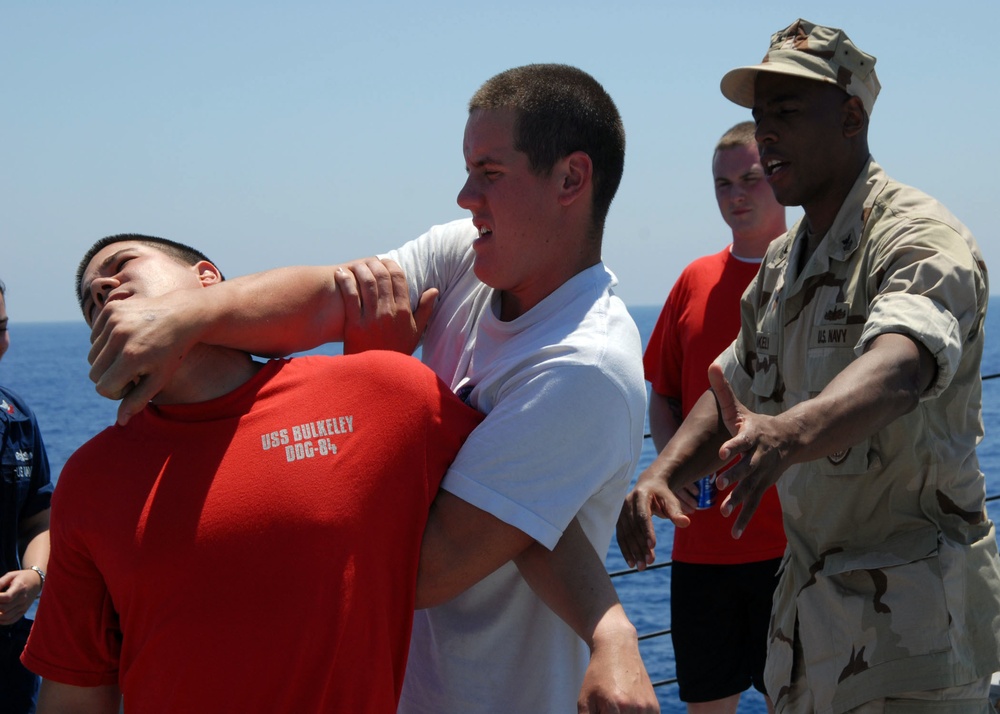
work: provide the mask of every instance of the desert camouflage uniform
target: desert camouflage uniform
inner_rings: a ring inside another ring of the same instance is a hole
[[[741,335],[719,359],[738,396],[757,413],[776,415],[816,395],[881,333],[905,333],[924,344],[938,361],[936,379],[915,410],[845,451],[790,468],[778,481],[788,543],[770,627],[766,685],[779,711],[797,709],[789,685],[808,686],[813,711],[837,713],[892,693],[950,687],[984,677],[1000,668],[997,634],[1000,629],[1000,572],[994,528],[984,509],[984,481],[974,449],[982,436],[980,367],[988,286],[985,264],[971,233],[936,200],[892,180],[870,159],[830,229],[799,275],[795,269],[806,229],[803,221],[770,246],[762,271],[743,297]],[[793,644],[800,650],[804,671],[793,672]]]

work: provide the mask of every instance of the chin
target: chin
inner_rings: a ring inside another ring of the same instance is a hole
[[[800,206],[801,202],[795,195],[793,191],[788,190],[774,189],[774,197],[778,204],[787,207]]]
[[[480,282],[496,290],[507,290],[502,271],[491,270],[488,261],[483,261],[477,256],[473,266],[473,272]]]
[[[484,259],[477,253],[474,259],[473,268],[473,272],[479,280],[485,284],[490,285],[490,271],[488,268],[488,261]]]

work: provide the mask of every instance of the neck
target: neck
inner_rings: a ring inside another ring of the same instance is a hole
[[[574,272],[564,274],[560,280],[551,282],[547,287],[541,290],[527,291],[500,291],[500,313],[499,317],[501,321],[508,322],[518,318],[525,314],[540,303],[564,284],[581,272],[600,262],[599,258],[588,264],[579,266],[579,269]]]
[[[818,242],[831,228],[841,208],[868,162],[869,156],[866,146],[863,152],[859,151],[856,157],[845,170],[831,180],[827,191],[815,200],[803,204],[803,209],[807,226]]]
[[[735,257],[752,260],[758,260],[763,258],[770,243],[776,238],[788,231],[783,219],[767,229],[751,236],[733,234],[731,252]]]
[[[192,349],[170,381],[152,401],[157,404],[185,404],[203,402],[220,397],[233,391],[250,380],[262,365],[254,361],[247,352],[200,344]]]
[[[829,230],[832,226],[843,200],[841,200],[834,210],[811,210],[804,207],[805,220],[809,241],[810,253],[822,238]]]
[[[564,284],[578,274],[601,262],[601,240],[581,235],[575,242],[575,249],[570,249],[554,254],[554,259],[549,261],[548,270],[538,270],[535,279],[517,290],[502,290],[500,294],[500,321],[512,321],[525,314]],[[570,241],[562,241],[556,245],[566,245]]]

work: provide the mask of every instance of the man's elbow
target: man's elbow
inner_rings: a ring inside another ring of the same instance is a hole
[[[912,361],[910,369],[906,370],[902,380],[901,397],[903,404],[904,413],[908,413],[916,409],[923,395],[936,383],[938,375],[938,364],[934,356],[926,346],[919,342],[913,341],[916,348],[916,354]]]

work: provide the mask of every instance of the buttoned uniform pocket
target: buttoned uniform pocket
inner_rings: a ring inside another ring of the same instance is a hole
[[[854,346],[860,337],[863,325],[820,325],[813,328],[813,334],[807,351],[804,382],[809,398],[815,397],[827,387],[831,381],[847,368],[856,358]],[[864,473],[879,466],[879,459],[870,452],[871,442],[869,437],[834,454],[829,454],[823,463],[818,463],[816,468],[825,473]]]
[[[810,397],[814,397],[857,358],[855,347],[863,334],[864,324],[830,324],[824,323],[812,326],[806,358],[806,369],[803,380]]]

